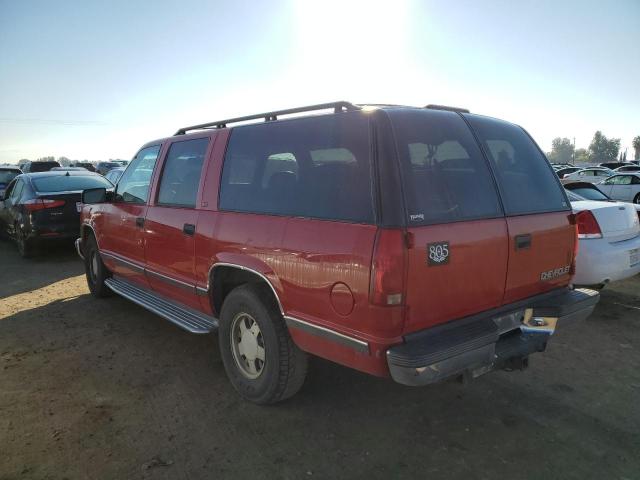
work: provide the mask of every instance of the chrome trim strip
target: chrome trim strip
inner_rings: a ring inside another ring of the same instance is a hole
[[[201,286],[196,286],[196,294],[199,296],[208,296],[208,292],[209,294],[208,288],[200,287]]]
[[[75,241],[75,247],[78,255],[83,261],[85,258],[81,249],[81,238],[77,238]]]
[[[285,320],[289,328],[297,328],[306,332],[341,344],[351,348],[361,353],[369,354],[369,343],[337,332],[293,317],[285,316]]]
[[[124,259],[116,255],[102,251],[100,251],[100,255],[108,257],[117,262],[139,273],[144,273],[145,269],[142,267],[134,263]]]
[[[193,284],[189,284],[180,280],[173,278],[155,271],[145,268],[145,273],[159,280],[169,284],[186,290],[191,291],[191,293],[195,293],[195,288]]]
[[[208,277],[206,290],[208,294],[210,290],[210,286],[209,282],[212,277],[213,270],[217,267],[224,266],[236,268],[250,272],[255,274],[262,278],[270,287],[275,297],[278,304],[279,309],[282,315],[285,316],[285,313],[276,290],[266,276],[259,272],[253,269],[240,265],[222,262],[214,264],[210,267]]]

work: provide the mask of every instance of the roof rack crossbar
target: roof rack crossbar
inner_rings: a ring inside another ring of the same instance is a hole
[[[361,110],[361,107],[345,101],[332,102],[294,108],[239,117],[205,123],[197,125],[180,128],[174,135],[183,135],[187,132],[193,130],[205,129],[216,128],[214,129],[226,128],[227,124],[259,119],[263,118],[265,122],[277,120],[279,115],[284,115],[329,109],[333,108],[336,113],[344,111],[350,111]]]
[[[429,104],[424,107],[424,108],[436,110],[440,110],[456,112],[465,113],[471,113],[468,109],[443,105]]]

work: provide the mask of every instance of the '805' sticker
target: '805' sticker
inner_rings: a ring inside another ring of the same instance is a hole
[[[450,255],[449,246],[448,240],[443,242],[436,242],[427,244],[427,262],[429,266],[434,266],[448,264]]]

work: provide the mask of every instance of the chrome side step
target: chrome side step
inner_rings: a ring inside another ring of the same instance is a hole
[[[218,322],[216,318],[196,311],[190,308],[165,299],[155,293],[137,286],[118,277],[115,276],[105,280],[105,284],[113,291],[117,294],[141,306],[192,333],[202,334],[217,330],[218,326]]]

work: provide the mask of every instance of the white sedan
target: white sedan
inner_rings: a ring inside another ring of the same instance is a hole
[[[607,168],[601,167],[588,167],[590,168],[585,168],[565,176],[562,178],[563,184],[567,181],[582,181],[592,183],[599,183],[611,176],[615,174],[613,171]]]
[[[576,261],[576,272],[572,282],[577,285],[603,286],[610,282],[624,279],[640,273],[640,224],[638,210],[631,204],[619,202],[585,200],[572,192],[568,192],[573,211],[576,216],[579,243]]]
[[[604,192],[608,196],[613,199],[628,202],[632,202],[635,204],[640,204],[640,172],[634,173],[627,173],[615,175],[610,177],[598,184],[598,188]]]

